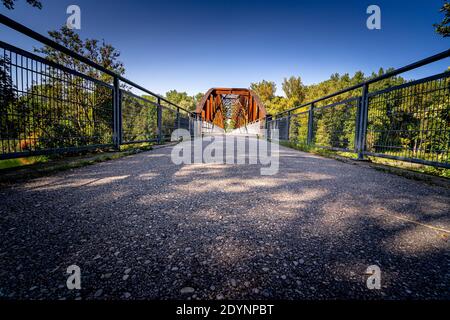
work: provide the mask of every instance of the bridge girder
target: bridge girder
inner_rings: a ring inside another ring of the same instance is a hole
[[[229,117],[232,121],[234,128],[239,128],[257,120],[264,119],[266,115],[266,110],[260,99],[253,90],[241,88],[211,88],[203,97],[197,105],[196,110],[197,115],[204,121],[210,122],[219,127],[225,128],[225,122]]]

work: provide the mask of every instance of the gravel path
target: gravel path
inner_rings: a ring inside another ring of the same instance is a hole
[[[327,159],[281,147],[280,172],[274,176],[260,176],[260,165],[235,165],[203,164],[176,166],[170,160],[171,146],[112,161],[64,172],[0,190],[0,299],[297,299],[353,298],[374,299],[398,299],[411,298],[450,299],[450,254],[449,250],[450,210],[450,191],[368,168]],[[369,290],[366,285],[366,268],[371,265],[378,265],[382,271],[381,290]],[[67,267],[74,264],[81,268],[81,290],[67,290]]]

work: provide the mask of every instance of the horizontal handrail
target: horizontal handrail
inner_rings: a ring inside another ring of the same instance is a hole
[[[159,99],[179,109],[191,114],[193,113],[183,108],[161,96],[131,81],[117,73],[106,68],[79,54],[58,43],[23,25],[17,22],[2,14],[0,14],[0,23],[35,40],[44,44],[69,56],[106,74],[119,79],[119,80]]]
[[[0,47],[10,51],[13,51],[27,58],[35,60],[41,63],[51,67],[56,68],[73,75],[95,83],[111,89],[113,89],[113,86],[109,84],[97,79],[87,75],[71,69],[55,62],[46,59],[42,57],[19,48],[11,45],[0,40]]]
[[[430,81],[441,78],[446,77],[450,77],[450,71],[445,71],[447,72],[440,73],[435,75],[420,79],[404,83],[403,84],[392,87],[388,87],[388,88],[373,92],[368,93],[369,98],[370,97],[384,93],[409,87],[413,86],[426,81]]]

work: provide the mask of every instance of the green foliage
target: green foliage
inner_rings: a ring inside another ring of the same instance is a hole
[[[17,0],[2,0],[3,4],[8,10],[12,10],[14,9],[14,5]],[[28,4],[29,4],[33,7],[35,7],[39,9],[42,9],[42,5],[41,1],[37,0],[26,0]]]
[[[303,145],[307,145],[308,129],[308,125],[309,115],[306,111],[302,113],[292,113],[291,117],[289,129],[289,136],[292,142],[298,144]]]
[[[348,103],[340,104],[334,107],[329,108],[319,109],[314,114],[314,130],[315,128],[314,141],[315,145],[320,146],[335,148],[347,149],[351,150],[355,148],[355,126],[356,120],[357,100]]]
[[[292,76],[289,79],[285,78],[284,79],[282,86],[282,88],[288,100],[290,105],[299,105],[303,103],[305,99],[306,94],[305,89],[305,87],[302,82],[300,77],[296,77]]]
[[[280,96],[276,96],[271,99],[264,102],[263,102],[265,107],[268,114],[276,114],[289,108],[288,104],[286,99]]]
[[[450,138],[448,134],[448,123],[450,123],[450,106],[446,100],[450,83],[450,78],[443,78],[392,90],[383,91],[369,98],[369,119],[366,140],[366,149],[371,152],[385,154],[391,156],[407,157],[438,162],[447,162],[450,143]],[[358,100],[361,95],[361,88],[316,103],[314,108],[313,135],[313,144],[317,146],[350,150],[355,150],[356,123]],[[361,72],[356,72],[353,76],[334,74],[329,79],[318,84],[310,85],[305,88],[307,101],[312,101],[335,92],[362,82],[368,79],[383,75],[393,69],[386,70],[381,69],[367,77]],[[306,143],[309,114],[303,112],[308,109],[291,111],[289,139],[294,143],[301,144]],[[369,93],[377,92],[408,83],[403,77],[395,76],[369,85]],[[289,99],[280,97],[275,97],[267,103],[269,113],[288,109]]]
[[[156,102],[156,98],[152,96],[143,96],[143,100],[128,94],[122,94],[122,137],[124,142],[139,141],[154,139],[157,137],[157,108],[151,102]]]
[[[35,156],[33,157],[21,158],[2,160],[0,160],[0,170],[13,168],[26,166],[38,163],[43,163],[48,161],[50,157],[46,156]]]
[[[440,12],[444,13],[444,17],[441,23],[437,24],[434,24],[435,30],[436,32],[444,37],[449,37],[450,35],[450,3],[446,1],[445,2],[440,10]]]
[[[81,39],[79,35],[73,30],[64,26],[57,30],[48,32],[50,37],[56,42],[111,71],[123,75],[125,72],[124,64],[119,60],[120,52],[111,45],[103,41],[101,42],[95,39]],[[41,48],[35,49],[36,52],[44,55],[49,60],[104,82],[112,84],[113,80],[112,77],[97,70],[48,46]]]
[[[200,103],[204,95],[204,93],[197,93],[194,97],[195,105],[195,109],[199,103]]]
[[[8,66],[10,63],[10,59],[7,57],[1,57],[0,60],[0,114],[5,115],[12,111],[14,107],[16,101],[12,81],[10,68]],[[4,133],[7,132],[14,132],[15,126],[14,121],[6,117],[0,117],[0,132]]]
[[[56,148],[76,147],[89,145],[108,144],[112,143],[112,89],[89,80],[62,72],[53,67],[42,65],[40,81],[32,84],[23,89],[23,93],[17,95],[10,72],[8,57],[4,55],[0,60],[0,112],[8,116],[1,117],[0,129],[2,133],[0,147],[7,152],[20,152]],[[72,30],[64,27],[59,31],[54,31],[49,33],[53,40],[118,73],[124,73],[123,64],[118,60],[119,54],[112,46],[104,43],[99,46],[98,41],[90,39],[84,41]],[[44,55],[49,60],[102,81],[112,83],[111,77],[101,73],[49,47],[34,50]]]
[[[264,105],[265,104],[269,102],[273,99],[275,98],[276,89],[276,85],[275,82],[263,80],[261,82],[253,83],[251,83],[250,87],[259,97],[262,101]]]
[[[289,109],[295,102],[295,97],[288,99],[280,96],[276,96],[276,86],[275,82],[271,81],[262,80],[261,82],[251,83],[250,88],[253,91],[258,95],[266,110],[268,114],[274,115],[282,111]],[[295,89],[292,85],[292,94],[295,95]]]
[[[58,77],[52,77],[50,82],[32,88],[33,95],[40,95],[56,99],[70,101],[76,108],[57,104],[50,102],[40,108],[49,115],[42,117],[43,121],[50,121],[52,113],[65,114],[66,121],[55,123],[40,123],[39,128],[45,128],[45,132],[35,132],[43,148],[49,148],[111,143],[112,99],[111,90],[103,86],[86,82],[83,78],[71,77],[65,83]],[[120,54],[112,45],[93,39],[82,39],[75,31],[64,26],[59,30],[49,32],[49,36],[56,42],[76,52],[107,69],[119,74],[125,74],[124,64],[119,60]],[[49,60],[104,82],[112,84],[113,78],[48,46],[34,50],[42,54]]]
[[[382,167],[373,166],[376,169],[386,171],[404,176],[410,178],[414,177],[407,173],[410,171],[415,171],[438,177],[446,178],[450,178],[450,169],[440,168],[418,164],[411,163],[395,160],[377,157],[369,157],[369,161],[380,165],[392,167],[392,170],[386,170]],[[356,154],[354,153],[325,149],[312,146],[296,141],[280,141],[280,145],[290,148],[331,158],[342,161],[344,157],[353,160],[357,158]],[[400,171],[394,168],[408,169],[408,171]]]
[[[190,96],[185,92],[179,92],[176,90],[171,90],[167,92],[166,93],[165,98],[170,101],[189,111],[194,111],[196,107],[196,98],[201,94],[198,94],[194,97]]]

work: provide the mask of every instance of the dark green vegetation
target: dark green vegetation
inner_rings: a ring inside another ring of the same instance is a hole
[[[153,145],[149,143],[143,143],[126,146],[122,146],[119,151],[115,150],[98,150],[90,152],[72,154],[45,156],[41,156],[13,159],[0,161],[0,184],[21,181],[25,181],[29,179],[48,175],[56,172],[68,170],[110,160],[117,159],[153,149]]]
[[[17,0],[2,0],[3,5],[8,9],[10,10],[14,9],[14,5]],[[39,9],[43,8],[42,7],[42,5],[41,1],[37,0],[26,0],[28,4]]]
[[[450,169],[441,168],[395,160],[376,157],[367,157],[368,162],[381,166],[372,166],[376,169],[393,173],[410,178],[421,180],[431,180],[426,176],[432,176],[450,179]],[[357,160],[357,155],[354,153],[342,151],[337,151],[308,145],[297,142],[287,141],[280,141],[280,145],[287,147],[302,151],[303,151],[338,160],[348,159],[353,160]],[[406,172],[416,172],[427,175],[423,176],[411,175]],[[399,171],[395,168],[404,169]]]
[[[397,76],[370,84],[367,101],[368,109],[368,121],[365,145],[368,152],[393,157],[413,158],[418,160],[439,163],[448,163],[448,152],[450,144],[450,104],[448,100],[450,93],[449,72],[417,82],[409,81]],[[268,100],[267,105],[277,112],[277,120],[271,123],[271,127],[280,129],[280,139],[288,139],[296,144],[303,145],[307,144],[310,118],[312,114],[310,145],[356,152],[357,119],[358,107],[361,101],[362,89],[357,89],[315,103],[313,107],[309,104],[286,113],[289,98],[277,97]],[[366,78],[361,71],[351,77],[347,74],[342,76],[337,74],[317,85],[303,87],[303,95],[307,97],[300,103],[309,102],[386,73],[381,68],[379,73]],[[260,86],[266,93],[269,82],[264,82],[253,85],[257,91]],[[290,128],[288,137],[286,128]]]
[[[445,1],[440,11],[440,12],[444,13],[444,17],[442,22],[438,24],[435,24],[434,27],[436,28],[436,32],[444,37],[446,37],[450,36],[450,4],[446,1]]]

